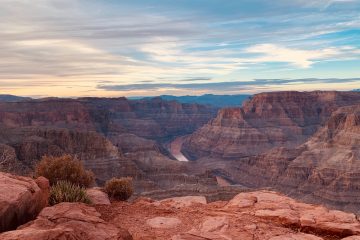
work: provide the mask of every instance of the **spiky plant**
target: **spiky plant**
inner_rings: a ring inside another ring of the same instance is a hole
[[[86,189],[67,181],[58,181],[56,184],[51,187],[49,202],[50,205],[54,205],[63,202],[80,202],[88,204],[92,203],[86,193]]]

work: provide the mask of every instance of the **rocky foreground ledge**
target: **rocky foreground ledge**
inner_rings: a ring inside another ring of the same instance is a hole
[[[71,240],[75,239],[92,240],[150,240],[154,239],[165,240],[199,240],[203,239],[220,240],[245,240],[249,239],[292,240],[335,240],[339,239],[354,240],[360,239],[360,223],[355,214],[334,210],[330,210],[321,206],[301,203],[278,193],[264,190],[260,191],[241,193],[229,201],[220,201],[207,203],[205,197],[193,196],[173,198],[157,201],[146,198],[140,198],[131,203],[127,202],[115,202],[103,204],[89,205],[78,203],[63,203],[50,207],[44,207],[36,219],[19,226],[16,230],[0,233],[0,240],[16,240],[20,239],[33,240]],[[44,202],[48,187],[44,179],[37,180],[0,173],[0,217],[2,226],[9,226],[8,221],[12,224],[22,224],[26,219],[21,216],[34,216]],[[104,201],[104,196],[93,191],[92,198]],[[13,219],[8,216],[18,216]]]

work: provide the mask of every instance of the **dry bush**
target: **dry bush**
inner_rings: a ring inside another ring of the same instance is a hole
[[[37,176],[42,176],[46,177],[49,181],[51,185],[55,184],[59,181],[67,181],[76,185],[83,187],[88,187],[93,183],[94,179],[94,174],[90,171],[86,170],[81,162],[75,158],[69,155],[64,155],[59,157],[44,156],[38,164],[37,164],[35,172]]]
[[[125,201],[131,197],[134,191],[133,189],[132,178],[126,177],[128,178],[111,178],[113,179],[107,181],[105,185],[105,190],[106,192],[111,198],[122,201]]]
[[[88,204],[92,203],[91,202],[88,196],[87,196],[85,188],[79,187],[80,186],[74,184],[67,181],[58,181],[56,184],[51,187],[49,202],[50,205],[54,205],[63,202],[80,202]]]

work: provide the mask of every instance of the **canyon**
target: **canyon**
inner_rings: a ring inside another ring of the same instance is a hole
[[[359,164],[360,114],[359,110],[360,102],[360,94],[352,92],[312,92],[308,93],[292,92],[283,92],[279,93],[265,93],[256,95],[240,108],[230,108],[220,110],[217,117],[187,137],[182,147],[182,153],[198,165],[192,169],[200,168],[221,171],[233,182],[251,188],[271,187],[272,188],[308,202],[325,204],[330,207],[337,208],[353,212],[360,212],[358,197],[360,193],[358,189]]]
[[[190,133],[207,122],[215,115],[217,110],[209,106],[194,104],[183,104],[173,101],[164,101],[159,98],[144,100],[129,100],[125,98],[91,98],[69,99],[47,98],[49,99],[30,100],[15,102],[0,102],[0,170],[24,175],[31,174],[35,164],[42,156],[47,155],[59,156],[65,154],[71,154],[83,161],[84,165],[95,173],[97,183],[101,185],[107,180],[113,177],[130,176],[136,179],[138,191],[159,189],[168,185],[174,186],[178,183],[188,182],[195,183],[201,181],[202,177],[184,175],[187,167],[175,160],[164,146],[166,142],[179,135],[185,135]],[[213,181],[205,178],[205,182]]]
[[[20,101],[0,102],[0,171],[24,175],[31,175],[35,164],[42,156],[70,154],[80,159],[86,167],[95,173],[97,185],[102,186],[105,181],[113,177],[133,176],[137,196],[149,197],[157,199],[189,195],[205,195],[212,201],[223,200],[227,201],[240,192],[255,189],[271,188],[306,202],[319,204],[352,212],[360,212],[358,196],[359,166],[359,120],[360,92],[313,91],[313,92],[273,92],[256,94],[243,103],[243,107],[219,108],[208,105],[180,103],[156,98],[133,100],[122,98],[90,98],[68,99],[51,98],[34,100],[24,99]]]

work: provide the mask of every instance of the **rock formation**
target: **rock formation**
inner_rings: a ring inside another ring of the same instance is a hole
[[[14,173],[23,174],[31,172],[37,161],[44,155],[52,155],[57,156],[66,153],[75,155],[84,162],[84,165],[95,173],[99,185],[111,177],[131,176],[139,180],[138,189],[158,189],[162,182],[169,182],[169,176],[159,180],[159,173],[164,172],[168,174],[174,172],[181,175],[186,169],[175,161],[170,159],[170,155],[162,145],[162,142],[175,136],[190,133],[210,119],[215,113],[215,108],[194,104],[181,104],[174,101],[165,101],[158,98],[146,100],[128,100],[124,98],[93,98],[65,99],[52,98],[17,102],[0,102],[0,170]]]
[[[175,240],[220,239],[232,239],[236,240],[259,239],[284,240],[294,239],[303,240],[340,239],[348,237],[355,239],[360,236],[360,223],[354,214],[333,210],[329,210],[321,206],[301,203],[278,193],[269,191],[259,191],[255,192],[240,193],[230,201],[224,201],[208,203],[199,197],[191,197],[168,199],[161,201],[154,201],[150,199],[139,199],[133,203],[116,202],[109,206],[104,205],[96,207],[106,221],[108,221],[116,226],[120,226],[128,230],[134,239],[170,239]]]
[[[337,111],[333,113],[331,117],[324,127],[319,130],[311,139],[297,149],[302,152],[289,163],[282,177],[278,181],[278,185],[285,190],[290,191],[289,189],[298,189],[294,193],[297,197],[313,199],[317,202],[321,202],[344,209],[351,211],[359,212],[360,176],[360,167],[359,163],[360,157],[360,105],[341,108]]]
[[[123,133],[131,133],[141,137],[160,139],[169,137],[179,134],[183,134],[190,133],[205,123],[215,115],[215,109],[208,106],[193,104],[181,104],[175,101],[165,101],[158,98],[146,100],[128,100],[125,98],[96,98],[62,99],[53,98],[19,102],[0,102],[0,126],[8,128],[17,127],[36,127],[43,126],[47,127],[68,128],[84,130],[93,130],[108,136]]]
[[[275,148],[261,155],[243,158],[228,162],[226,168],[235,181],[250,187],[273,187],[301,199],[308,201],[325,204],[329,206],[355,212],[360,212],[359,203],[359,185],[360,167],[359,163],[360,157],[360,105],[356,105],[341,108],[334,112],[326,123],[324,127],[320,128],[308,141],[301,145],[293,148],[287,148],[281,147]]]
[[[194,162],[192,170],[199,172],[207,170],[220,173],[233,182],[252,188],[271,187],[306,201],[325,204],[329,206],[355,212],[360,212],[358,196],[360,195],[359,189],[360,131],[360,94],[353,92],[313,92],[307,93],[289,92],[265,93],[256,95],[241,108],[221,110],[216,118],[188,137],[183,146],[183,151],[186,155],[198,159]]]
[[[129,233],[124,229],[115,226],[106,222],[100,218],[100,214],[92,207],[77,203],[61,203],[51,207],[45,208],[34,221],[28,223],[20,227],[16,230],[0,234],[0,239],[5,240],[18,240],[22,239],[31,240],[70,240],[74,239],[91,240],[131,240],[133,239]]]
[[[126,173],[131,174],[137,171],[134,164],[124,159],[120,151],[107,139],[96,132],[71,130],[65,129],[46,128],[38,127],[39,128],[29,127],[31,128],[7,129],[3,129],[1,135],[2,149],[2,153],[3,157],[0,158],[0,170],[9,172],[25,174],[31,172],[35,164],[44,155],[60,156],[64,154],[71,154],[76,156],[84,162],[85,167],[92,170],[96,175],[98,181],[104,181],[114,176],[118,176]]]
[[[49,184],[48,180],[42,177],[35,180],[27,177],[22,177],[0,172],[0,187],[1,191],[0,198],[0,232],[13,229],[26,222],[35,218],[42,209],[47,206],[49,191]]]
[[[194,159],[205,156],[209,156],[225,158],[237,158],[257,155],[265,152],[275,147],[293,147],[303,143],[319,129],[335,110],[339,107],[360,103],[360,94],[355,92],[273,92],[271,93],[263,93],[255,95],[252,99],[244,103],[243,108],[230,108],[220,110],[217,117],[191,135],[183,145],[183,152],[190,158]]]

